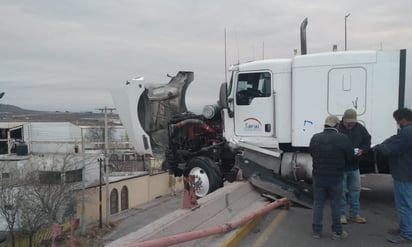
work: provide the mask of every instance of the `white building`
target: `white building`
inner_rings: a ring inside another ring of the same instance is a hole
[[[56,176],[66,182],[85,182],[81,186],[95,185],[99,183],[101,174],[104,174],[104,169],[100,172],[100,168],[104,168],[105,163],[102,159],[105,150],[104,131],[103,126],[80,126],[67,122],[0,122],[0,182],[5,179],[11,179],[15,176],[23,175],[26,171],[35,170],[43,174]],[[141,156],[135,155],[133,147],[129,145],[126,133],[122,126],[109,126],[108,131],[108,145],[107,152],[109,171],[120,171],[127,170],[127,175],[134,173],[139,174],[148,173]],[[0,216],[0,231],[6,231],[6,221]],[[103,184],[105,181],[102,175]]]

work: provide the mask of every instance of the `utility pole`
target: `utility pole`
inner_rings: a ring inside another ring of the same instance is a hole
[[[262,45],[262,59],[265,59],[265,44],[263,40]]]
[[[110,223],[109,222],[110,210],[110,202],[109,183],[109,176],[108,159],[109,161],[108,152],[108,133],[107,114],[107,109],[105,106],[105,112],[104,110],[105,115],[104,128],[104,137],[105,143],[104,147],[105,147],[104,151],[105,159],[105,170],[106,190],[106,224]]]
[[[103,157],[99,157],[98,159],[99,163],[99,228],[102,228],[102,169]]]
[[[227,82],[227,56],[226,41],[226,27],[224,30],[224,63],[225,69],[224,67],[225,77],[225,82]]]
[[[85,218],[85,170],[86,172],[85,165],[85,145],[84,141],[83,128],[81,128],[81,132],[82,158],[82,195],[81,199],[82,203],[81,218],[80,223],[81,221],[81,233],[84,234],[86,229]]]
[[[350,14],[349,12],[346,16],[345,14],[345,51],[347,51],[347,19],[350,15]]]
[[[109,181],[109,164],[108,149],[109,151],[108,142],[108,120],[107,113],[109,110],[112,114],[112,111],[116,109],[114,108],[107,108],[106,106],[102,108],[96,110],[104,111],[104,147],[105,167],[105,175],[106,195],[106,218],[105,220],[106,224],[109,223],[110,211],[110,202]]]

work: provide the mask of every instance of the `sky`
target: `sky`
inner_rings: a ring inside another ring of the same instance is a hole
[[[109,90],[122,86],[129,79],[139,76],[145,77],[145,82],[163,84],[170,81],[166,74],[175,75],[179,70],[194,71],[194,79],[187,92],[186,102],[189,110],[198,111],[203,105],[216,103],[220,84],[225,80],[225,43],[224,34],[226,29],[226,47],[227,65],[265,58],[292,58],[296,48],[300,52],[299,30],[301,22],[307,17],[307,53],[331,51],[335,43],[339,50],[344,50],[345,36],[345,15],[350,14],[347,20],[347,50],[375,50],[412,49],[412,0],[340,0],[291,0],[287,1],[271,0],[202,0],[74,0],[66,1],[44,0],[1,0],[0,7],[0,92],[6,92],[0,103],[14,105],[27,109],[53,111],[94,111],[98,108],[114,106]]]

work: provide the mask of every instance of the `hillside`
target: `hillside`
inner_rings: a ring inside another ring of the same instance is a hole
[[[36,111],[24,109],[21,108],[13,105],[4,104],[0,104],[0,114],[10,114],[14,115],[19,114],[26,114],[36,112]]]
[[[98,124],[100,125],[102,120],[104,119],[104,113],[82,112],[63,112],[55,111],[57,112],[41,111],[24,109],[17,106],[5,104],[0,104],[0,122],[71,122],[75,124],[85,124],[89,125]],[[117,114],[108,114],[109,118],[113,120],[118,118]]]

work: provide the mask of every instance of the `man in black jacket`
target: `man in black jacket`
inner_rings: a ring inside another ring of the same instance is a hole
[[[348,136],[351,141],[355,154],[354,159],[347,163],[345,170],[343,181],[343,190],[341,202],[341,223],[346,225],[347,220],[361,224],[366,223],[366,219],[360,216],[360,199],[361,186],[359,164],[360,157],[370,150],[371,140],[371,136],[365,127],[361,124],[357,122],[357,112],[353,109],[347,109],[344,113],[341,121],[339,125],[339,132]],[[346,218],[346,210],[348,204],[349,206],[349,219]]]
[[[389,231],[390,236],[387,236],[387,240],[392,243],[399,244],[408,243],[412,243],[412,111],[407,108],[401,108],[393,112],[394,118],[399,127],[398,133],[388,138],[382,144],[375,146],[375,151],[387,157],[388,157],[390,170],[393,178],[393,187],[394,191],[395,205],[399,213],[400,218],[399,229]]]
[[[345,164],[353,158],[353,150],[352,145],[348,137],[343,134],[338,132],[337,128],[340,120],[335,116],[331,115],[326,118],[323,132],[315,134],[310,140],[309,150],[312,157],[313,169],[312,173],[313,177],[313,192],[314,196],[312,229],[314,238],[320,238],[322,230],[323,207],[327,198],[329,198],[332,218],[332,239],[339,240],[348,236],[347,232],[343,231],[340,219],[340,202],[342,194],[342,184]]]

